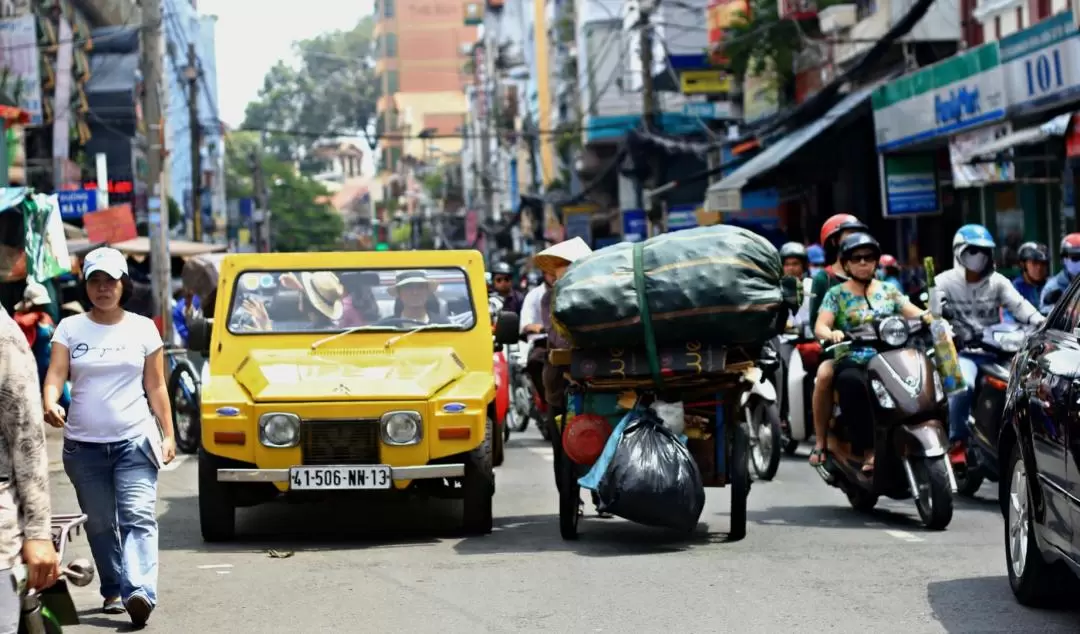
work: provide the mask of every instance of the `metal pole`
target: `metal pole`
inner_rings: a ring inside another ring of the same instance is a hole
[[[266,191],[260,153],[254,150],[251,155],[253,182],[253,192],[255,199],[256,207],[253,213],[254,226],[254,236],[256,252],[268,252],[267,242],[264,238],[264,230],[267,211]]]
[[[493,115],[489,85],[491,81],[492,53],[490,30],[485,26],[484,39],[480,45],[483,52],[483,64],[482,69],[477,69],[482,81],[477,82],[477,89],[480,93],[481,136],[480,145],[480,164],[476,167],[480,178],[485,208],[485,217],[491,219],[495,217],[494,200],[494,193],[491,179],[493,171],[491,167],[491,127]]]
[[[198,62],[194,43],[189,43],[188,50],[188,64],[187,75],[189,87],[188,96],[188,104],[190,139],[192,203],[193,213],[193,241],[203,242],[202,193],[201,128],[198,109],[198,85],[199,73]]]
[[[143,16],[141,59],[141,67],[143,79],[143,113],[148,129],[148,173],[146,187],[148,193],[149,235],[151,246],[151,273],[156,315],[160,317],[164,337],[170,338],[172,333],[170,280],[171,266],[168,238],[168,215],[166,202],[168,194],[163,172],[164,148],[161,89],[163,51],[162,46],[162,15],[161,0],[142,0]]]
[[[647,133],[655,133],[659,131],[659,125],[656,116],[656,98],[652,72],[653,62],[653,40],[650,21],[651,12],[642,8],[640,15],[641,43],[640,58],[642,66],[642,88],[643,126]],[[663,227],[665,221],[660,197],[646,195],[643,203],[647,214],[655,224]],[[658,152],[650,152],[649,164],[650,168],[646,186],[649,190],[659,185],[661,167]]]

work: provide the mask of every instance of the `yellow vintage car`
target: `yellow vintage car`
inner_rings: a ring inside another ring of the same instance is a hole
[[[198,462],[200,527],[204,541],[228,541],[236,536],[236,509],[284,496],[315,499],[331,496],[418,492],[463,498],[463,528],[470,534],[489,533],[492,527],[494,394],[492,329],[481,253],[474,251],[414,251],[402,252],[230,254],[222,261],[216,301],[206,317],[192,319],[190,345],[208,356],[201,394],[202,433]],[[517,315],[503,312],[494,322],[496,344],[517,341]]]

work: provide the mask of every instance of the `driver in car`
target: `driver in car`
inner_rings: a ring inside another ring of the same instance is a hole
[[[388,289],[389,294],[395,298],[394,315],[403,321],[414,322],[418,324],[441,323],[451,323],[443,314],[438,299],[435,293],[439,286],[438,282],[429,279],[425,271],[421,270],[408,270],[397,273],[394,286]]]
[[[896,288],[877,279],[876,274],[882,251],[878,241],[866,233],[853,233],[840,242],[839,261],[848,280],[827,290],[820,307],[815,326],[815,334],[819,339],[835,344],[842,342],[852,330],[885,318],[899,315],[909,319],[921,318],[925,313]],[[854,452],[864,455],[863,472],[872,472],[874,465],[873,438],[873,407],[867,387],[866,365],[877,352],[871,347],[854,345],[835,352],[835,375],[834,384],[844,411],[844,419]],[[814,453],[826,458],[825,438],[818,438]]]
[[[1046,320],[1033,305],[1027,301],[1006,277],[995,271],[993,255],[996,243],[986,227],[974,223],[960,227],[953,239],[954,267],[937,276],[936,284],[941,290],[957,336],[961,341],[980,338],[984,329],[1002,321],[1002,307],[1018,322],[1036,325]],[[949,410],[950,460],[955,464],[966,464],[965,442],[968,436],[967,422],[972,408],[973,391],[981,355],[965,353],[961,350],[958,354],[958,363],[967,389],[949,398]]]

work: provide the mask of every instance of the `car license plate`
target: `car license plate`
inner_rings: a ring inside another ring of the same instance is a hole
[[[290,468],[290,490],[338,490],[389,489],[392,485],[392,469],[386,465],[364,465],[360,466],[300,466]]]

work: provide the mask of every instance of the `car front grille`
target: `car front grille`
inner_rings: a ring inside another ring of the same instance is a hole
[[[380,464],[380,443],[379,424],[377,420],[349,420],[347,421],[302,421],[301,426],[301,446],[304,465],[367,464]]]

